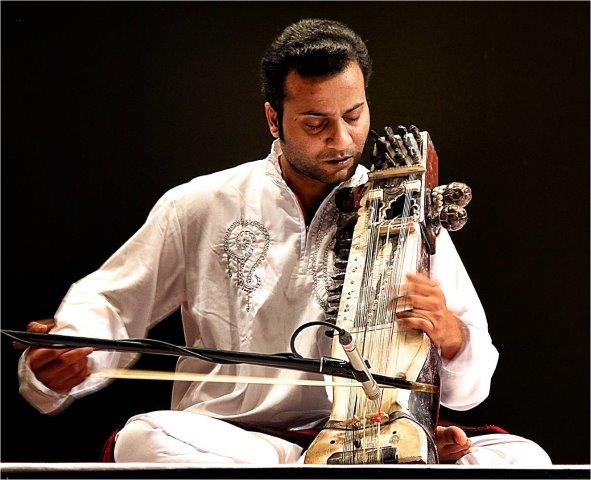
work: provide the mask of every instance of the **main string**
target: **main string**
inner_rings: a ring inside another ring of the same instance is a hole
[[[365,346],[368,316],[372,313],[368,312],[373,287],[372,276],[374,269],[376,251],[378,251],[379,233],[377,226],[379,200],[371,197],[369,207],[366,212],[365,220],[368,231],[362,278],[354,320],[354,332],[356,344],[362,354],[367,350]],[[368,433],[365,427],[365,419],[367,414],[366,395],[350,392],[347,413],[347,418],[353,422],[345,433],[343,463],[367,463],[366,453],[368,441],[375,444],[375,432],[369,432],[370,437],[374,437],[368,439]],[[360,454],[362,458],[355,458]],[[359,448],[362,444],[365,448]]]

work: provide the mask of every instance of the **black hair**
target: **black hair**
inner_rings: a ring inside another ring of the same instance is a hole
[[[302,19],[284,29],[275,39],[265,53],[261,61],[261,76],[262,92],[264,97],[278,114],[279,128],[281,133],[285,80],[289,72],[294,70],[302,76],[306,77],[335,75],[343,71],[351,61],[357,62],[363,74],[366,88],[372,71],[371,60],[366,45],[360,37],[346,25],[337,21],[322,19]]]

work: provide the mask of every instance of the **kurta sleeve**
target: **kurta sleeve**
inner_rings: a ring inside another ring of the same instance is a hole
[[[164,195],[151,211],[145,224],[113,255],[96,271],[72,285],[55,315],[56,326],[50,333],[69,335],[116,339],[144,337],[149,329],[178,308],[186,299],[183,235],[172,191]],[[59,394],[47,388],[35,378],[29,367],[26,350],[19,362],[20,393],[36,408],[43,413],[56,413],[66,407],[74,399],[104,387],[108,380],[90,377],[74,388],[66,395]],[[137,354],[122,352],[96,351],[89,356],[92,370],[107,368],[122,368],[128,366],[137,359]]]
[[[466,337],[466,343],[451,361],[443,359],[441,375],[441,404],[455,410],[467,410],[481,403],[489,394],[491,379],[498,360],[498,353],[489,335],[486,316],[477,294],[447,231],[442,229],[437,239],[436,253],[431,260],[431,278],[439,284],[446,298],[447,307],[461,320]]]

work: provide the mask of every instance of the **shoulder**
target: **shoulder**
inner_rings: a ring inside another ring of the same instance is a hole
[[[194,178],[186,183],[177,186],[167,191],[157,202],[153,211],[174,208],[180,214],[191,212],[210,206],[219,201],[229,201],[244,191],[261,184],[265,175],[265,169],[266,159],[249,162],[227,169]]]

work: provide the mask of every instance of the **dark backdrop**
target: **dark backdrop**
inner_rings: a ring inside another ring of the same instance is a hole
[[[474,195],[467,227],[453,237],[488,314],[490,331],[501,355],[488,400],[472,411],[450,416],[466,423],[497,423],[544,446],[556,463],[589,463],[589,183],[589,6],[588,2],[454,3],[26,3],[2,2],[2,327],[23,329],[29,320],[52,316],[71,283],[95,269],[140,226],[154,202],[168,189],[196,176],[265,156],[270,144],[258,84],[258,61],[270,41],[286,25],[303,17],[317,16],[343,20],[366,40],[374,61],[374,76],[369,87],[373,127],[414,123],[430,132],[440,155],[440,181],[463,180],[472,186]],[[117,381],[104,390],[78,401],[58,417],[38,415],[17,393],[16,372],[17,354],[2,342],[2,461],[95,461],[110,430],[135,413],[169,407],[170,383]],[[153,336],[182,343],[178,313],[151,331]],[[142,358],[139,368],[173,368],[173,359]]]

